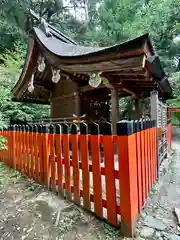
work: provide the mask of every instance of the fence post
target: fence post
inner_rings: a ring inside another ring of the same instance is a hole
[[[79,159],[78,138],[78,129],[76,124],[72,124],[71,131],[71,135],[72,153],[72,159],[73,177],[74,195],[74,199],[75,203],[79,205],[80,203],[80,187],[79,183],[80,181],[79,164]]]
[[[50,166],[51,182],[52,189],[55,193],[56,191],[56,170],[55,153],[55,131],[56,129],[54,125],[52,123],[49,127],[49,137],[50,149],[50,153],[49,160]]]
[[[143,167],[141,155],[142,149],[141,141],[140,128],[140,121],[136,120],[134,125],[136,133],[136,154],[137,168],[137,172],[138,172],[137,176],[138,192],[138,202],[139,212],[140,212],[143,206],[143,182],[142,167]]]
[[[21,173],[22,169],[22,127],[23,126],[19,125],[19,169],[18,169]]]
[[[37,140],[38,132],[38,128],[36,124],[33,125],[34,141],[33,139],[34,145],[34,177],[37,182],[39,179],[39,170],[38,155],[38,138]]]
[[[49,190],[50,185],[49,170],[50,172],[49,165],[49,147],[48,140],[49,130],[47,126],[38,125],[38,141],[39,159],[39,180],[42,184],[46,184]]]
[[[124,235],[129,236],[133,236],[134,227],[138,214],[138,195],[137,174],[136,149],[136,138],[133,127],[133,123],[128,121],[124,122],[117,122],[117,133],[118,155],[119,164],[120,180],[120,198],[121,220],[121,230]]]
[[[82,170],[83,188],[83,204],[85,209],[90,211],[91,207],[90,202],[90,182],[89,165],[89,161],[88,156],[89,158],[88,151],[88,128],[87,124],[83,123],[81,123],[80,126],[80,150],[81,154],[80,154],[82,165]]]
[[[61,125],[57,124],[56,126],[55,143],[55,147],[57,166],[57,173],[58,185],[58,189],[59,195],[60,193],[63,197],[64,196],[63,183],[63,172],[62,155],[62,132]]]
[[[67,124],[63,124],[62,131],[62,142],[63,146],[64,160],[65,177],[65,195],[68,199],[72,200],[71,185],[70,176],[71,178],[70,167],[70,152],[69,143],[70,145],[69,136],[69,126]]]
[[[7,164],[10,168],[11,166],[11,135],[10,126],[8,126],[7,129],[7,139],[8,143],[7,156]]]
[[[11,156],[11,160],[12,168],[16,169],[16,151],[15,147],[16,149],[15,142],[15,132],[16,130],[14,125],[11,125],[11,129],[12,133],[11,135],[12,139],[12,145]]]
[[[104,157],[105,177],[106,192],[107,210],[107,218],[110,224],[117,225],[117,219],[116,200],[116,189],[115,180],[114,167],[115,169],[114,162],[114,145],[112,133],[112,127],[110,123],[105,123],[102,130],[103,137]]]
[[[30,140],[30,129],[29,125],[26,125],[26,173],[29,178],[30,174],[30,142],[29,144]]]
[[[26,130],[25,132],[26,128],[25,130],[25,125],[22,125],[22,171],[25,175],[25,146],[26,148],[25,138]]]
[[[170,118],[168,121],[167,128],[167,135],[168,149],[169,154],[171,150],[172,135],[172,126]]]
[[[102,217],[103,216],[102,197],[102,187],[101,172],[101,168],[100,149],[100,141],[99,128],[98,124],[94,123],[93,123],[91,127],[91,139],[90,144],[91,142],[92,160],[92,168],[93,184],[94,202],[94,206],[95,212],[98,217]]]

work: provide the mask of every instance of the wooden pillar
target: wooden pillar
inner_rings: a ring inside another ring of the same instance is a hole
[[[81,92],[77,91],[74,93],[75,97],[75,114],[77,117],[79,121],[80,119],[81,114],[80,105],[80,93]]]
[[[159,164],[160,166],[159,161],[159,148],[158,133],[158,92],[156,91],[152,91],[151,94],[150,102],[151,106],[151,120],[154,120],[155,121],[156,131],[156,144],[157,154],[156,152],[157,156],[157,178],[159,175]]]
[[[151,103],[150,101],[151,105],[151,119],[154,120],[155,120],[157,126],[158,116],[158,93],[157,91],[153,91],[152,93],[151,91]]]
[[[139,120],[141,116],[140,105],[140,100],[141,99],[137,98],[135,100],[135,114],[136,120]]]
[[[109,88],[111,89],[111,96],[112,112],[111,111],[112,119],[112,133],[115,134],[116,134],[116,125],[119,120],[119,101],[118,94],[117,90],[113,87]]]
[[[168,120],[172,119],[171,118],[171,113],[169,109],[168,108],[167,112],[168,110],[167,115]]]

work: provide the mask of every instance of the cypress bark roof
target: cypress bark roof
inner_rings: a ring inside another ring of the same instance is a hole
[[[19,80],[12,91],[13,95],[13,100],[20,101],[47,103],[49,102],[50,94],[53,90],[54,84],[51,80],[51,65],[61,70],[62,76],[67,77],[78,83],[80,87],[84,87],[88,85],[89,73],[98,72],[102,72],[102,76],[108,79],[111,83],[115,85],[121,96],[124,88],[143,97],[148,97],[151,90],[158,90],[160,95],[164,98],[170,98],[172,95],[172,90],[165,73],[162,67],[158,56],[155,55],[155,50],[148,34],[143,35],[137,38],[113,46],[102,48],[98,48],[81,46],[49,25],[44,23],[43,27],[33,28],[32,35],[30,39],[25,64]],[[42,73],[38,72],[37,67],[38,65],[37,60],[40,53],[46,58],[46,70]],[[27,89],[32,73],[34,73],[35,92],[29,93]]]

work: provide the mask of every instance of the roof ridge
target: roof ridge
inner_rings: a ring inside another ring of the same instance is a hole
[[[41,22],[41,19],[43,19],[43,23],[44,21],[47,25],[51,33],[52,34],[61,40],[67,43],[70,43],[74,45],[78,45],[75,41],[70,38],[60,31],[58,30],[47,22],[46,21],[45,19],[41,17],[37,14],[31,9],[30,8],[29,12],[32,17]]]

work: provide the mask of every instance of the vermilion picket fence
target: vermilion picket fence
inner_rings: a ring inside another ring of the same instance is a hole
[[[168,148],[169,153],[170,152],[172,148],[172,124],[170,120],[168,121],[167,130],[167,136]]]
[[[156,180],[157,173],[156,134],[156,129],[154,121],[117,122],[117,135],[112,135],[112,127],[110,123],[103,125],[102,135],[99,134],[99,126],[96,124],[91,125],[90,133],[88,127],[84,122],[80,126],[80,132],[76,124],[73,124],[70,129],[66,124],[49,126],[36,124],[32,125],[15,125],[0,130],[0,135],[7,139],[7,146],[8,148],[0,151],[0,159],[7,165],[23,173],[29,178],[31,178],[45,186],[49,189],[58,193],[86,209],[87,210],[93,212],[100,218],[104,218],[111,224],[115,226],[121,226],[122,230],[125,235],[132,236],[136,219],[142,208],[146,202],[148,194],[153,185]]]

